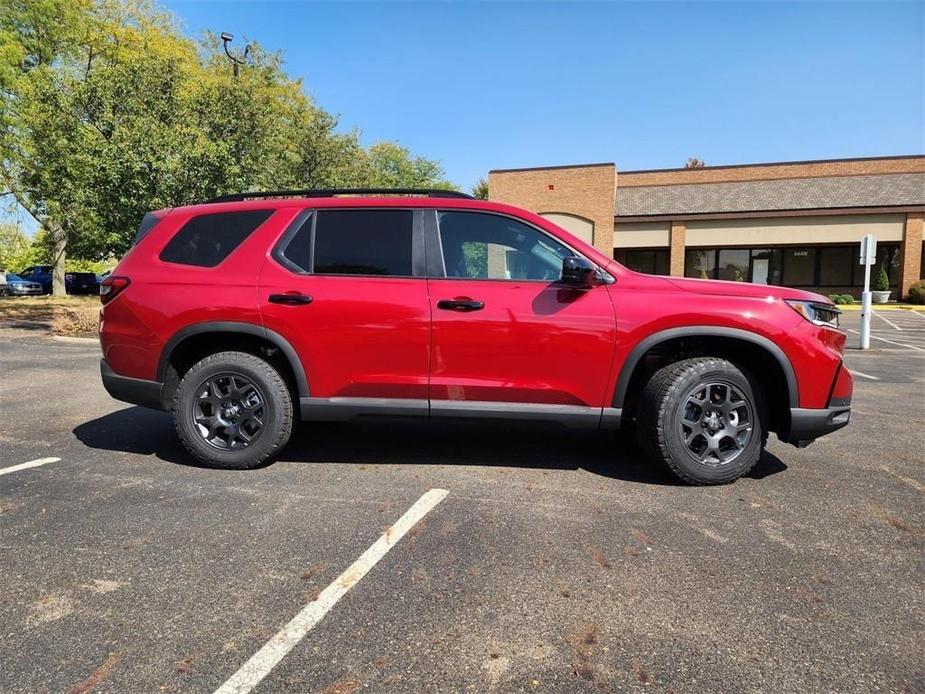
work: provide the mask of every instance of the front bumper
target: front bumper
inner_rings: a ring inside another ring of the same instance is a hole
[[[162,399],[163,386],[159,382],[123,376],[116,373],[105,360],[101,358],[100,365],[101,375],[104,387],[111,397],[124,402],[161,410],[167,409],[164,405]]]
[[[779,435],[782,441],[803,448],[816,439],[846,426],[850,422],[851,408],[849,404],[820,409],[791,408],[790,427],[786,435]]]

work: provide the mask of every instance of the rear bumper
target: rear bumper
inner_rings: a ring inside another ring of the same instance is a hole
[[[163,385],[158,382],[128,377],[117,374],[105,360],[101,359],[100,368],[102,380],[104,387],[111,397],[124,402],[161,410],[165,410],[162,398]]]
[[[791,418],[789,431],[780,437],[784,442],[803,447],[820,437],[833,432],[847,425],[850,420],[851,408],[849,404],[820,409],[791,408]]]

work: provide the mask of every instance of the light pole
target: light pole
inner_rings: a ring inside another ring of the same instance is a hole
[[[239,66],[244,64],[247,58],[250,48],[249,44],[245,46],[244,52],[242,57],[238,57],[232,54],[229,50],[228,45],[233,39],[233,35],[227,32],[222,32],[220,36],[223,43],[223,47],[226,55],[233,64],[233,74],[236,79],[239,75]]]

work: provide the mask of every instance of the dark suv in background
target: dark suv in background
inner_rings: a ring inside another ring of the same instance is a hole
[[[65,289],[68,294],[94,294],[98,293],[100,285],[95,274],[91,272],[66,272],[65,277]],[[19,277],[32,282],[36,282],[42,286],[43,293],[48,294],[52,293],[52,266],[41,265],[29,267],[18,273]]]

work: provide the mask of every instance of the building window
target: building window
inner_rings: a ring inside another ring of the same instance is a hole
[[[751,262],[750,281],[755,284],[772,285],[780,285],[782,278],[782,263],[783,249],[751,249]]]
[[[814,248],[790,248],[784,249],[783,276],[782,283],[786,286],[815,286],[816,253],[818,249]]]
[[[854,266],[859,264],[858,260],[859,250],[851,247],[825,247],[819,249],[819,286],[842,287],[853,286]]]
[[[646,274],[663,275],[669,275],[669,249],[629,249],[615,251],[614,256],[617,261],[632,270]]]
[[[858,262],[859,249],[857,245],[819,246],[764,248],[688,249],[685,254],[685,276],[708,279],[717,279],[796,287],[835,288],[862,288],[865,270]],[[877,261],[871,272],[876,273],[882,263],[887,270],[891,286],[897,286],[900,272],[900,249],[897,243],[878,244]]]
[[[719,251],[718,274],[718,279],[732,281],[744,282],[748,279],[750,253],[749,249],[723,249]]]
[[[696,250],[686,250],[685,255],[685,276],[688,277],[704,279],[715,279],[716,269],[716,249],[698,249]]]

